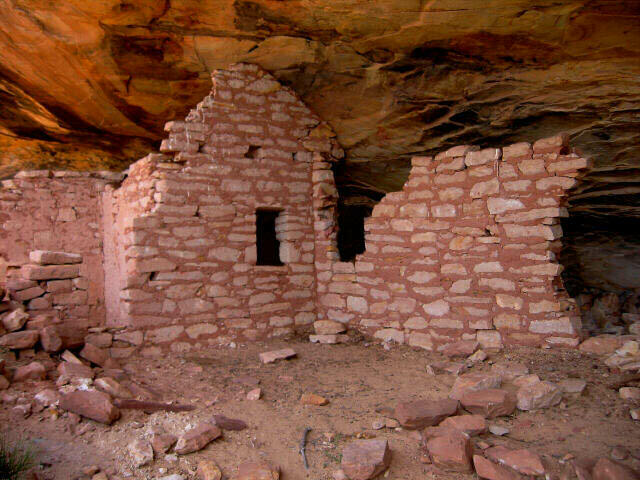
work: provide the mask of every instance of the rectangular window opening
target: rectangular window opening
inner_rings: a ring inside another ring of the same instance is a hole
[[[268,266],[282,266],[284,265],[280,259],[280,243],[276,235],[276,219],[281,211],[269,209],[258,209],[256,212],[256,227],[257,265]]]

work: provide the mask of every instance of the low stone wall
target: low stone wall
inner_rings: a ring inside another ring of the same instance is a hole
[[[326,283],[319,295],[319,317],[345,323],[381,339],[431,349],[462,339],[477,340],[484,348],[500,348],[504,344],[576,346],[580,335],[580,318],[574,302],[565,291],[559,276],[563,268],[556,261],[562,234],[559,218],[568,215],[563,203],[568,189],[576,184],[578,171],[587,167],[588,161],[569,151],[566,135],[535,142],[482,150],[467,146],[454,147],[434,157],[414,157],[410,176],[402,191],[389,194],[376,206],[366,224],[366,251],[352,264],[330,262],[320,265],[319,278]]]

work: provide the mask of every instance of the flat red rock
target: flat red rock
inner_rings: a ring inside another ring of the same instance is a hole
[[[372,479],[386,470],[390,464],[391,458],[391,453],[388,447],[387,440],[379,439],[373,439],[369,440],[356,440],[351,442],[344,447],[342,454],[341,468],[350,480],[365,480]]]
[[[221,436],[222,432],[217,426],[209,423],[204,423],[184,433],[178,440],[175,446],[174,451],[179,454],[186,454],[201,450],[202,449],[211,442]]]
[[[524,475],[541,476],[545,474],[545,470],[541,460],[540,456],[530,450],[524,449],[511,450],[503,446],[496,446],[485,450],[485,455],[490,459],[496,462],[507,466]]]
[[[411,429],[422,429],[426,427],[436,425],[446,418],[455,414],[458,408],[458,401],[451,399],[445,399],[441,400],[423,400],[403,402],[398,404],[395,410],[394,416],[404,428]]]
[[[59,404],[61,409],[86,417],[101,423],[110,424],[120,417],[120,411],[113,404],[109,396],[103,392],[95,391],[75,391],[62,396]]]
[[[472,462],[473,447],[469,436],[462,432],[453,430],[443,435],[432,438],[427,441],[427,448],[433,464],[437,467],[443,470],[453,472],[469,473],[473,471]]]
[[[463,407],[468,411],[474,414],[481,415],[487,418],[494,418],[500,416],[504,416],[511,415],[515,410],[517,402],[516,396],[512,393],[505,390],[497,389],[487,389],[467,393],[462,397],[460,401]]]

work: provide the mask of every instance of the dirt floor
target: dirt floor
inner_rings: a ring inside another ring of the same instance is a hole
[[[176,472],[193,479],[199,460],[210,459],[218,464],[226,478],[231,478],[242,461],[265,459],[281,466],[283,480],[311,479],[316,480],[330,479],[339,466],[342,446],[355,437],[387,438],[393,455],[390,468],[382,478],[410,480],[476,478],[472,475],[440,473],[420,461],[421,454],[416,433],[401,429],[372,430],[372,423],[383,416],[376,409],[395,406],[399,401],[410,399],[438,399],[446,397],[455,378],[452,374],[428,375],[426,365],[445,359],[442,355],[397,345],[388,350],[379,344],[317,345],[298,339],[291,342],[279,341],[213,349],[203,352],[180,355],[171,353],[161,358],[137,358],[123,361],[124,368],[136,381],[158,393],[163,400],[196,405],[197,410],[182,413],[123,411],[123,417],[110,427],[87,420],[75,426],[64,413],[56,420],[49,410],[32,414],[28,419],[17,418],[10,405],[0,404],[0,428],[12,438],[29,441],[34,447],[45,478],[66,479],[84,478],[82,469],[97,464],[113,478],[157,479]],[[518,360],[543,379],[555,382],[567,378],[580,378],[589,382],[582,395],[566,394],[561,404],[543,411],[521,412],[489,422],[508,427],[510,434],[500,437],[487,433],[473,440],[515,448],[528,448],[540,454],[552,477],[563,472],[562,458],[610,456],[613,447],[623,446],[631,453],[624,463],[640,471],[640,422],[634,422],[629,415],[629,407],[608,384],[622,378],[622,374],[611,373],[601,360],[573,351],[554,351],[529,348],[519,348],[491,354],[487,360],[466,371],[489,371],[491,364]],[[250,428],[240,432],[228,431],[202,451],[173,459],[171,455],[157,459],[150,465],[135,470],[128,453],[128,444],[137,438],[147,436],[155,426],[177,435],[215,414],[221,414],[246,421]],[[258,353],[291,346],[298,354],[297,358],[266,365],[259,363]],[[316,393],[331,400],[327,406],[302,406],[299,400],[302,393]],[[305,427],[311,428],[307,450],[310,470],[304,470],[298,448]],[[51,383],[13,383],[10,392],[28,391],[29,397]],[[263,397],[258,402],[245,399],[252,379],[259,379]]]

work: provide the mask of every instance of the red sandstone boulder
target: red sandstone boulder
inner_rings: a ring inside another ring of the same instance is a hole
[[[29,380],[42,380],[46,379],[46,368],[42,363],[38,362],[33,362],[28,365],[17,367],[14,373],[12,381],[15,382]]]
[[[640,477],[637,472],[635,472],[626,466],[622,464],[607,458],[600,458],[594,466],[592,473],[593,480],[638,480]]]
[[[499,388],[501,384],[501,376],[494,374],[474,373],[470,373],[461,376],[456,379],[449,395],[450,398],[459,400],[466,394],[470,392],[481,390]]]
[[[469,340],[463,340],[456,342],[447,344],[442,350],[443,354],[449,357],[467,357],[473,354],[477,349],[479,345],[478,341]]]
[[[128,445],[128,451],[131,456],[133,465],[138,468],[142,466],[146,465],[153,461],[154,453],[150,443],[146,440],[141,438],[135,440]]]
[[[95,391],[76,391],[65,394],[61,397],[59,405],[61,409],[83,416],[101,423],[110,424],[120,417],[120,411],[113,405],[109,396],[103,392]]]
[[[211,442],[221,436],[222,432],[216,425],[206,423],[202,423],[196,427],[184,433],[178,440],[175,446],[174,451],[179,454],[186,454],[201,450],[202,449]]]
[[[374,439],[370,440],[356,440],[351,442],[345,446],[342,453],[341,468],[350,480],[367,480],[375,477],[387,469],[391,460],[391,453],[388,447],[387,440],[379,439]]]
[[[468,435],[459,431],[451,431],[441,436],[435,437],[427,441],[427,448],[432,461],[435,466],[443,470],[447,471],[467,473],[473,471],[472,462],[473,447]]]
[[[421,429],[430,426],[436,425],[446,418],[455,414],[458,408],[458,401],[451,399],[445,399],[441,400],[422,400],[399,403],[395,410],[395,417],[405,429]]]
[[[0,346],[12,349],[25,349],[32,348],[37,342],[39,338],[39,334],[37,331],[29,330],[21,331],[10,333],[0,337]]]
[[[545,474],[545,470],[539,455],[526,449],[511,450],[503,446],[496,446],[485,450],[485,455],[490,459],[500,464],[505,465],[524,475],[540,476]]]
[[[510,415],[514,412],[517,403],[517,399],[515,395],[505,390],[497,389],[487,389],[466,393],[460,401],[463,407],[468,411],[474,414],[481,415],[487,418],[494,418],[500,416]]]
[[[474,467],[479,478],[490,480],[523,480],[524,477],[504,467],[500,466],[485,458],[478,455],[474,455],[473,458]]]
[[[238,466],[238,472],[232,480],[280,480],[280,471],[279,467],[270,464],[266,462],[246,462]]]

